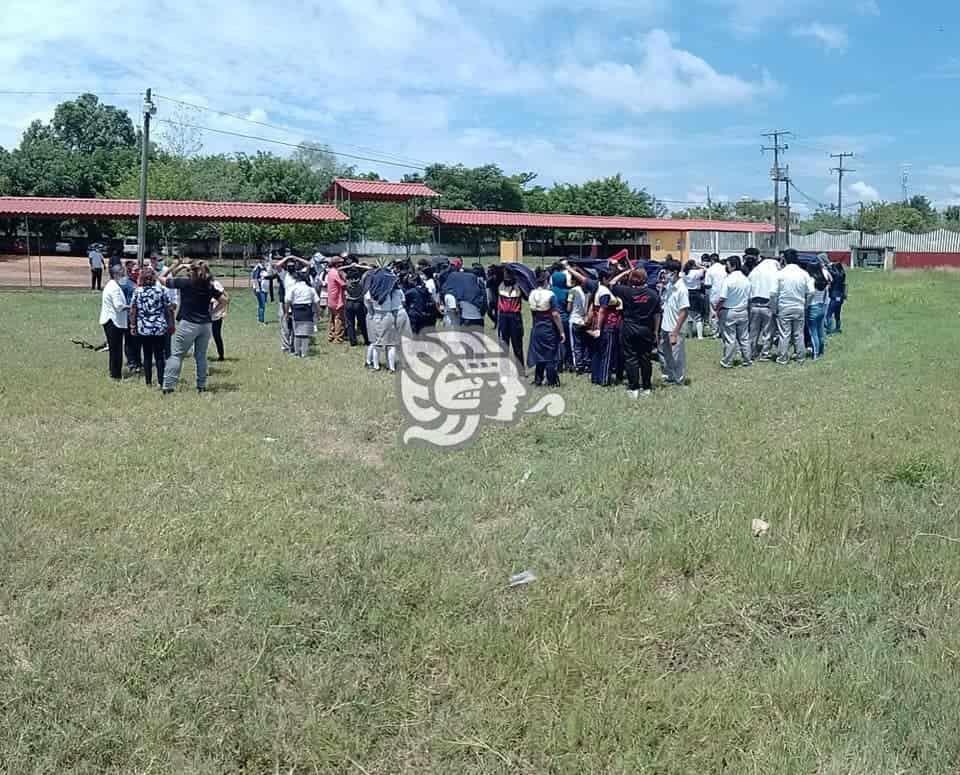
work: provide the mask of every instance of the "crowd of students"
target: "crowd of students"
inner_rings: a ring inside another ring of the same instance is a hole
[[[192,349],[196,363],[196,388],[205,393],[208,374],[207,351],[212,339],[216,348],[218,360],[223,361],[225,356],[222,329],[230,299],[222,284],[213,278],[205,261],[178,262],[167,268],[155,254],[141,269],[134,261],[112,263],[109,268],[110,279],[102,289],[100,323],[103,328],[109,353],[109,373],[112,380],[122,381],[124,361],[131,376],[143,376],[146,386],[154,385],[154,369],[163,394],[171,394],[178,384],[183,360]]]
[[[660,363],[663,385],[687,384],[685,338],[714,336],[722,340],[721,367],[749,366],[758,360],[803,361],[809,352],[815,360],[824,355],[828,318],[838,333],[847,284],[843,267],[823,257],[804,263],[796,251],[787,250],[779,260],[750,249],[741,257],[703,256],[682,266],[673,258],[636,267],[620,256],[609,261],[563,261],[535,272],[517,263],[465,268],[461,259],[421,260],[416,266],[403,261],[384,267],[365,266],[346,254],[330,258],[318,254],[309,260],[293,255],[258,262],[251,274],[251,286],[258,300],[258,319],[263,323],[267,282],[279,281],[280,350],[305,358],[321,320],[327,318],[327,342],[364,346],[367,368],[397,370],[400,337],[434,326],[452,329],[481,329],[487,317],[523,374],[531,367],[534,384],[558,385],[561,373],[589,375],[595,385],[608,386],[625,383],[633,396],[650,395],[654,363]],[[524,303],[529,307],[533,327],[525,347]]]
[[[635,266],[621,255],[605,261],[570,259],[536,271],[518,263],[464,267],[462,260],[441,258],[373,267],[345,254],[328,258],[318,253],[309,260],[289,253],[277,259],[261,258],[250,273],[250,285],[258,303],[258,322],[265,324],[267,299],[275,283],[278,291],[281,351],[305,359],[322,320],[326,319],[328,343],[363,347],[367,369],[395,371],[400,367],[400,338],[436,326],[452,329],[482,329],[487,318],[524,376],[532,368],[534,385],[558,386],[562,374],[588,375],[597,386],[624,384],[635,398],[652,392],[654,363],[659,363],[663,386],[688,384],[685,338],[715,336],[722,341],[720,364],[725,369],[773,360],[781,364],[824,356],[827,334],[841,331],[841,310],[847,294],[844,268],[821,255],[814,260],[787,249],[779,260],[750,249],[741,257],[703,256],[684,265],[672,259]],[[155,255],[141,270],[133,261],[109,266],[110,280],[103,288],[100,321],[106,336],[110,377],[121,380],[124,357],[130,372],[152,386],[155,372],[164,393],[172,392],[178,383],[183,358],[193,351],[197,367],[197,390],[206,391],[208,346],[212,339],[220,360],[224,358],[222,327],[230,298],[202,260],[165,266]],[[524,306],[528,306],[533,326],[526,340]]]

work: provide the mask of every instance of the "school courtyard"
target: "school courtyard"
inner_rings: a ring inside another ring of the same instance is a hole
[[[532,415],[516,427],[489,427],[465,450],[445,452],[401,445],[402,416],[393,378],[363,370],[363,350],[319,343],[306,362],[280,355],[276,325],[257,326],[253,294],[238,286],[224,329],[228,360],[212,364],[208,395],[191,390],[192,362],[179,392],[165,399],[136,380],[109,382],[106,357],[71,342],[101,343],[99,293],[0,291],[0,410],[4,441],[0,448],[0,773],[477,773],[943,773],[960,768],[960,630],[959,415],[956,406],[958,274],[850,271],[845,327],[819,363],[721,371],[716,341],[688,342],[690,387],[661,390],[643,403],[567,376],[563,416]],[[527,570],[534,583],[509,589],[510,576]],[[754,537],[753,519],[769,522],[769,533]]]

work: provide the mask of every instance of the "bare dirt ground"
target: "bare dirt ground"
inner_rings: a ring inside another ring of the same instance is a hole
[[[90,287],[90,278],[89,265],[85,257],[67,256],[31,256],[29,260],[23,255],[0,255],[0,287],[18,289],[45,288],[81,289]],[[246,287],[247,281],[247,271],[240,262],[226,262],[221,266],[211,266],[215,274],[227,288]],[[105,267],[101,283],[105,284],[110,277]]]

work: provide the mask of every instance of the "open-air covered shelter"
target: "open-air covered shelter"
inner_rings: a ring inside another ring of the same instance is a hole
[[[441,229],[513,230],[521,241],[526,230],[531,230],[578,235],[579,249],[582,255],[585,235],[607,234],[617,235],[609,244],[627,248],[633,259],[663,260],[669,254],[681,261],[687,260],[693,252],[725,253],[740,252],[749,247],[760,247],[759,235],[774,234],[774,226],[766,223],[731,221],[672,219],[633,217],[492,211],[436,209],[422,212],[416,221],[421,225],[434,228],[436,241],[441,241]]]
[[[300,204],[156,200],[147,202],[147,221],[280,224],[317,224],[343,222],[349,217],[332,204]],[[30,220],[136,220],[139,216],[140,201],[130,199],[12,197],[0,197],[0,218],[21,218],[26,220],[28,285],[33,286],[30,235]],[[41,257],[38,264],[40,286],[43,287],[43,263]]]

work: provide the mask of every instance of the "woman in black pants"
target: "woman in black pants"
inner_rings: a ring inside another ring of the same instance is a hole
[[[146,266],[141,273],[140,280],[141,285],[134,292],[130,313],[130,329],[138,338],[141,343],[143,355],[143,367],[146,385],[152,385],[154,364],[156,364],[158,383],[163,383],[167,334],[174,326],[172,307],[167,291],[156,282],[156,273],[152,267]]]
[[[111,379],[118,381],[122,379],[122,370],[124,354],[124,337],[128,327],[128,308],[124,294],[119,282],[124,276],[124,271],[120,263],[110,266],[110,279],[102,291],[101,311],[99,321],[104,330],[109,350],[109,371]]]
[[[216,347],[219,361],[224,361],[224,344],[222,336],[223,323],[227,313],[227,309],[229,305],[229,296],[222,285],[219,281],[215,280],[211,282],[215,289],[221,292],[221,305],[212,304],[211,316],[212,320],[212,337]]]

